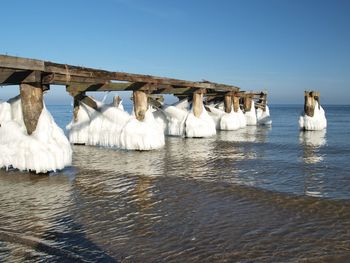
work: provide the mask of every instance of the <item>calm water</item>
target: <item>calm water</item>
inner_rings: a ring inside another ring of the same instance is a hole
[[[215,137],[207,139],[187,139],[168,137],[164,149],[148,152],[132,152],[85,146],[74,146],[73,166],[50,176],[0,171],[0,262],[97,262],[315,262],[350,262],[350,106],[325,106],[329,126],[326,132],[299,132],[297,124],[297,119],[302,106],[277,106],[271,106],[273,127],[248,127],[239,131],[221,132]],[[72,115],[70,107],[50,106],[50,110],[61,127],[65,127]]]

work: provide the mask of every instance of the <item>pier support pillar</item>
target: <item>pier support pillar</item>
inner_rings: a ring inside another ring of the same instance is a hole
[[[203,92],[199,91],[193,93],[193,112],[194,116],[199,118],[203,111]]]
[[[224,98],[224,110],[226,113],[230,113],[232,110],[232,95],[225,95]]]
[[[252,102],[252,96],[248,95],[245,95],[244,100],[244,110],[245,112],[249,112],[251,110]]]
[[[240,97],[236,95],[234,95],[232,96],[233,102],[233,108],[234,112],[238,112],[239,108],[240,104],[239,106],[239,101]]]
[[[147,94],[143,91],[133,91],[134,112],[137,120],[141,121],[144,120],[146,112],[148,108],[148,103]]]
[[[122,100],[120,96],[114,96],[113,99],[113,104],[115,107],[119,107],[120,104]]]
[[[22,111],[24,123],[28,134],[32,134],[35,130],[37,126],[38,121],[43,108],[43,87],[39,82],[34,84],[20,84],[20,92]]]
[[[315,105],[315,103],[317,100],[320,108],[320,99],[319,101],[320,94],[319,92],[311,91],[312,92],[306,91],[304,93],[304,111],[307,116],[313,117],[314,115]]]

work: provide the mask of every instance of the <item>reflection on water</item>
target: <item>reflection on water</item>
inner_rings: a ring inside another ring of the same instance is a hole
[[[325,197],[326,195],[324,186],[325,174],[323,171],[316,170],[312,165],[322,162],[324,160],[324,156],[320,151],[322,146],[326,145],[326,129],[321,131],[301,131],[299,138],[300,142],[303,147],[303,156],[305,175],[305,195],[317,197]]]
[[[74,146],[73,166],[59,173],[46,176],[0,170],[0,262],[77,262],[81,261],[106,262],[327,262],[346,262],[350,257],[350,195],[349,142],[344,138],[340,140],[337,132],[331,128],[326,132],[307,132],[299,133],[297,125],[290,127],[286,120],[293,119],[294,109],[288,111],[282,107],[283,118],[275,120],[273,128],[252,126],[236,131],[222,131],[212,138],[200,139],[167,138],[164,149],[147,152],[136,152],[85,146]],[[328,126],[333,127],[331,117]],[[278,116],[278,108],[274,115]]]

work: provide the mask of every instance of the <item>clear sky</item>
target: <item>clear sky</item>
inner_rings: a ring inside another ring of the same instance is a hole
[[[320,90],[322,103],[331,104],[350,104],[350,0],[234,0],[230,1],[208,0],[143,0],[90,0],[51,1],[31,0],[1,0],[0,53],[111,70],[141,73],[191,80],[207,80],[240,86],[243,90],[268,90],[270,103],[303,103],[303,90]],[[68,98],[64,89],[53,88],[49,95],[50,103],[64,103],[64,98]],[[2,99],[18,89],[0,89],[0,98]]]

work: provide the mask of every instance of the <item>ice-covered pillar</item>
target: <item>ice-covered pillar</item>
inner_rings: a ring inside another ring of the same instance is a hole
[[[239,108],[239,98],[240,100],[239,96],[235,95],[232,96],[233,102],[233,108],[234,112],[238,112]]]
[[[259,100],[259,104],[263,105],[262,106],[262,109],[264,113],[266,110],[267,98],[267,94],[263,92],[260,94]]]
[[[203,111],[203,92],[199,91],[197,91],[193,93],[193,112],[194,116],[199,118],[201,115]]]
[[[252,97],[248,95],[245,95],[244,100],[244,110],[245,112],[249,112],[251,110],[252,102]]]
[[[232,109],[232,95],[225,95],[224,98],[224,110],[226,113],[230,113]]]
[[[137,120],[141,121],[144,120],[146,112],[148,108],[148,103],[147,94],[143,91],[133,91],[134,112]]]
[[[35,130],[37,126],[38,121],[43,108],[43,86],[39,82],[34,84],[20,84],[20,92],[22,111],[24,123],[28,134],[32,134]]]
[[[319,92],[313,92],[315,91],[308,92],[310,91],[305,91],[304,95],[305,99],[304,106],[304,111],[307,116],[313,117],[314,115],[316,101],[317,99],[319,106]]]
[[[113,99],[113,106],[118,107],[121,102],[121,97],[119,96],[114,96]]]

